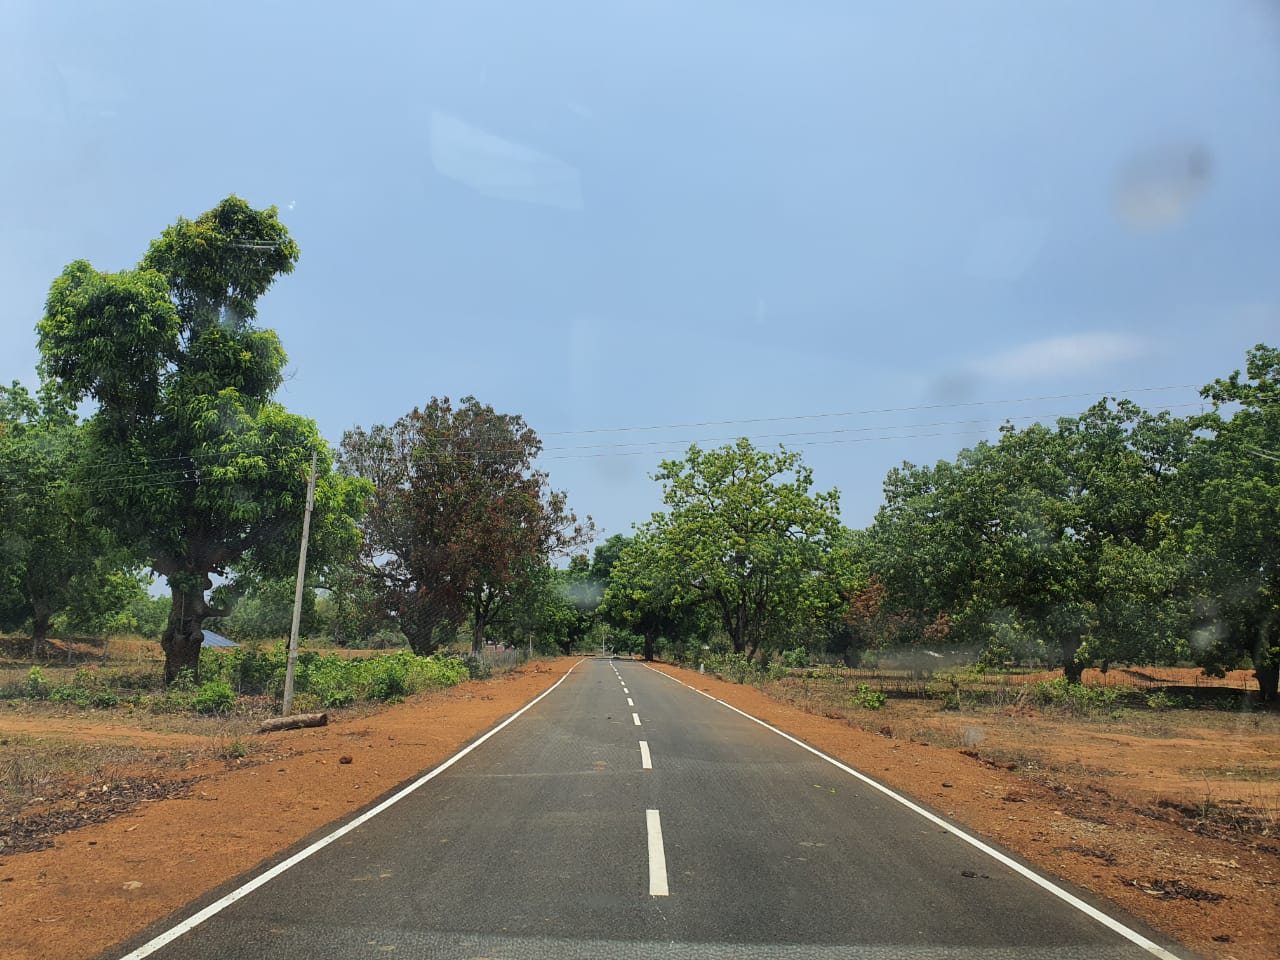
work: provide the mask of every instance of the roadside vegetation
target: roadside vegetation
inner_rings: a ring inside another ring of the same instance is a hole
[[[0,631],[0,704],[17,711],[105,711],[117,718],[176,718],[227,728],[274,712],[280,703],[308,476],[314,457],[316,482],[306,580],[301,592],[297,709],[336,709],[397,701],[524,657],[600,650],[683,663],[878,730],[896,710],[1009,717],[1026,712],[1078,724],[1125,722],[1138,715],[1201,716],[1213,705],[1246,717],[1275,705],[1280,687],[1280,350],[1260,343],[1247,352],[1244,367],[1204,386],[1205,411],[1183,418],[1111,396],[1054,423],[1006,424],[998,436],[930,466],[904,463],[888,471],[881,510],[862,530],[841,522],[839,488],[820,485],[798,450],[761,448],[747,438],[660,461],[661,508],[631,530],[596,544],[592,518],[578,516],[538,462],[543,442],[519,413],[500,411],[474,397],[432,397],[388,424],[352,427],[331,447],[314,422],[277,402],[287,357],[275,332],[258,324],[258,302],[302,256],[275,208],[257,209],[231,195],[203,214],[165,227],[133,266],[110,273],[75,259],[53,281],[37,328],[38,387],[0,386]],[[1112,684],[1104,678],[1177,667],[1179,682]],[[206,649],[207,630],[240,645],[227,651]]]
[[[298,264],[301,252],[274,208],[256,209],[233,195],[194,219],[179,218],[150,243],[135,266],[111,273],[75,259],[54,279],[37,329],[39,387],[0,387],[0,628],[26,634],[32,664],[48,660],[50,639],[137,633],[162,645],[164,682],[181,687],[231,679],[205,676],[204,630],[252,643],[289,634],[307,472],[316,458],[316,493],[301,614],[301,635],[349,647],[407,648],[422,657],[463,645],[474,658],[493,644],[545,653],[595,647],[690,662],[723,655],[731,672],[768,671],[788,650],[851,667],[901,648],[998,670],[1022,665],[1055,670],[1073,687],[1092,666],[1193,664],[1212,675],[1249,668],[1264,702],[1280,692],[1280,350],[1260,343],[1247,352],[1245,367],[1203,387],[1207,410],[1185,418],[1110,396],[1054,423],[1005,424],[998,437],[931,465],[904,463],[888,471],[878,516],[862,530],[841,523],[839,489],[821,487],[797,450],[759,448],[748,438],[661,461],[654,472],[663,504],[649,519],[586,552],[596,533],[590,516],[580,519],[538,463],[543,441],[518,413],[500,411],[474,397],[431,397],[389,424],[354,426],[331,448],[312,421],[276,401],[287,357],[275,332],[258,324],[258,302]]]
[[[276,709],[283,691],[287,654],[282,643],[270,649],[204,650],[198,681],[194,672],[184,671],[166,685],[161,670],[90,666],[52,671],[34,665],[17,680],[11,670],[8,684],[0,689],[0,697],[95,709],[125,708],[146,710],[158,714],[193,712],[198,714],[225,715],[237,712],[268,714]],[[298,657],[295,679],[296,702],[300,710],[344,707],[363,702],[395,702],[420,691],[454,685],[480,669],[457,657],[419,657],[406,650],[359,659],[305,650]]]

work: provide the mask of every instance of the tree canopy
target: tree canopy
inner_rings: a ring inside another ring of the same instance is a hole
[[[563,556],[591,539],[591,518],[581,522],[568,510],[565,493],[550,488],[546,473],[532,466],[542,443],[519,415],[501,414],[470,396],[455,407],[448,398],[434,398],[389,426],[357,427],[345,433],[340,450],[343,471],[372,483],[374,494],[364,523],[363,567],[378,585],[387,611],[395,618],[416,652],[429,653],[441,643],[440,628],[470,619],[474,652],[483,646],[486,627],[500,618],[518,590],[536,577],[551,558]]]
[[[285,353],[275,332],[255,326],[258,301],[278,277],[291,272],[300,254],[273,207],[258,211],[233,195],[194,220],[180,219],[153,242],[137,268],[102,273],[83,260],[72,262],[53,283],[38,330],[43,372],[70,402],[93,401],[97,407],[84,428],[91,472],[81,479],[89,514],[166,578],[174,601],[162,640],[169,679],[185,668],[197,671],[204,618],[228,613],[209,601],[212,577],[244,573],[261,578],[286,575],[295,560],[305,498],[306,475],[313,451],[319,455],[311,558],[315,567],[355,549],[364,484],[332,474],[328,452],[313,421],[293,414],[271,399],[281,382]]]
[[[10,629],[30,622],[33,657],[47,638],[53,617],[89,595],[98,596],[105,592],[111,571],[101,563],[113,550],[105,532],[87,517],[81,489],[70,480],[82,450],[82,430],[74,415],[51,390],[34,397],[17,382],[8,387],[0,386],[0,627]]]
[[[693,445],[682,460],[664,460],[654,478],[663,484],[665,509],[637,530],[636,542],[624,550],[613,573],[620,579],[612,603],[628,602],[639,630],[649,607],[700,607],[713,613],[736,653],[753,656],[769,647],[780,635],[782,627],[818,602],[824,588],[825,565],[838,529],[838,491],[811,493],[813,475],[794,451],[759,451],[746,439],[707,452]]]

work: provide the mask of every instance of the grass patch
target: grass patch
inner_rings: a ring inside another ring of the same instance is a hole
[[[69,707],[106,710],[121,707],[162,715],[198,714],[225,717],[242,713],[271,714],[282,696],[287,664],[286,651],[282,645],[269,649],[202,650],[199,682],[187,671],[166,687],[160,670],[152,663],[130,668],[81,667],[76,669],[33,666],[25,670],[8,670],[0,687],[0,699],[40,702]],[[395,702],[419,692],[451,686],[481,672],[491,673],[490,664],[471,665],[465,658],[444,656],[420,657],[406,651],[355,658],[309,650],[298,654],[294,688],[300,703],[315,709],[334,709],[367,702]]]

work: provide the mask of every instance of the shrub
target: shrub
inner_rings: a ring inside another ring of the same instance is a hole
[[[1153,710],[1164,710],[1189,707],[1194,703],[1190,696],[1179,696],[1170,694],[1163,690],[1159,690],[1146,697],[1146,705]]]
[[[230,685],[224,680],[209,680],[202,684],[192,700],[192,706],[198,713],[225,713],[230,711],[235,702],[235,694]]]
[[[491,678],[492,674],[492,667],[483,656],[468,656],[465,660],[465,666],[470,678],[478,680]]]
[[[887,695],[882,691],[876,690],[864,683],[860,683],[850,698],[852,703],[864,709],[871,710],[879,710],[887,703]]]
[[[781,658],[784,666],[788,668],[804,668],[810,666],[810,659],[808,651],[803,647],[799,647],[792,650],[782,651]]]
[[[1040,681],[1033,686],[1033,695],[1041,705],[1052,705],[1064,708],[1069,712],[1083,714],[1108,710],[1114,706],[1121,697],[1121,692],[1118,688],[1092,687],[1077,683],[1069,683],[1064,676],[1048,681]]]
[[[46,699],[49,695],[50,687],[41,670],[38,666],[31,666],[26,678],[21,687],[21,695],[31,699]]]
[[[728,653],[720,655],[712,655],[706,662],[707,667],[720,678],[741,684],[749,681],[754,683],[759,681],[762,675],[759,665],[742,653]]]
[[[299,652],[294,681],[295,695],[305,695],[318,706],[339,707],[366,700],[387,701],[402,698],[425,689],[451,686],[468,677],[468,663],[457,657],[419,657],[406,649],[393,653],[354,660],[310,650]],[[282,644],[268,650],[239,649],[230,651],[207,651],[202,660],[202,674],[206,681],[222,681],[240,693],[282,695],[287,664],[287,652]]]

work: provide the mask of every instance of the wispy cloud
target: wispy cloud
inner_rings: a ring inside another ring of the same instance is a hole
[[[579,174],[576,168],[550,155],[491,133],[445,113],[433,110],[430,121],[430,148],[432,161],[438,173],[464,183],[484,195],[574,210],[582,209],[582,194]]]
[[[1045,339],[1023,344],[976,359],[969,366],[969,371],[975,375],[1007,380],[1028,379],[1077,374],[1144,355],[1149,351],[1145,339],[1130,334],[1101,332],[1093,332]]]

